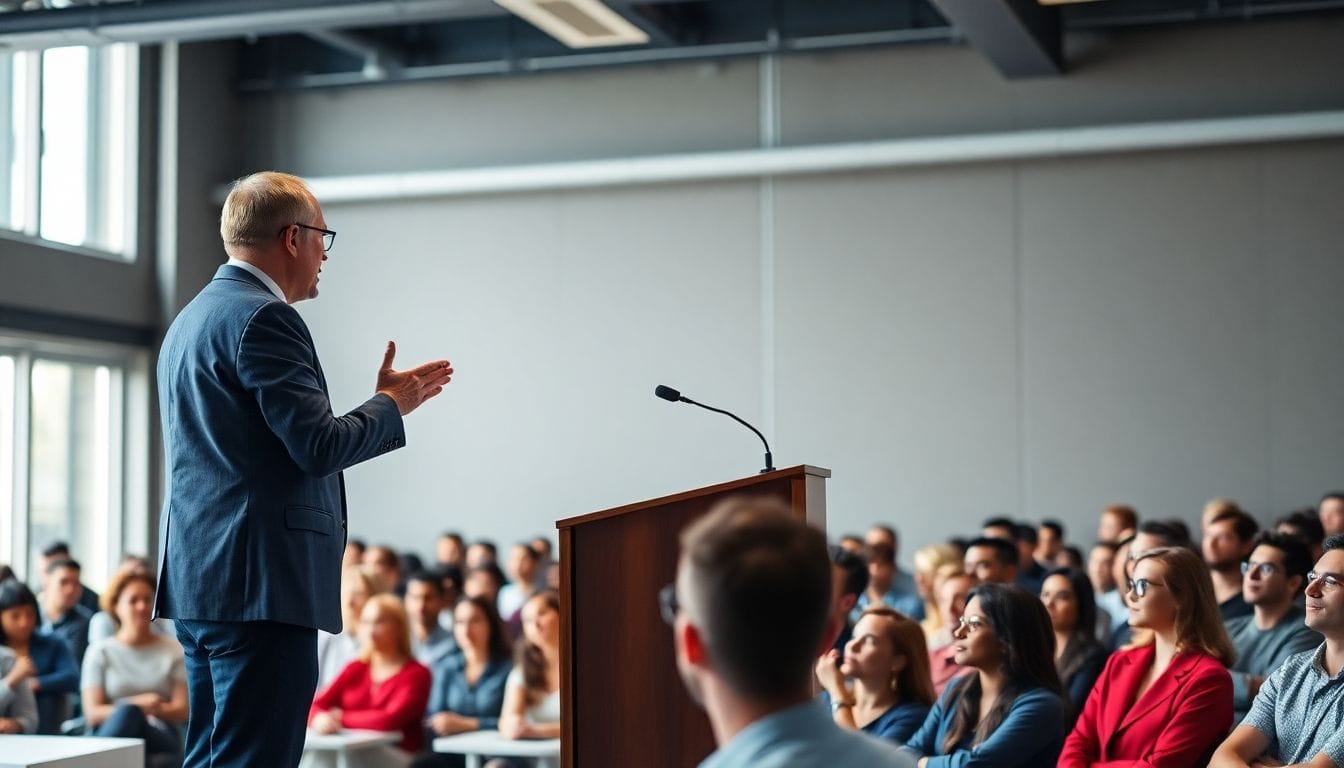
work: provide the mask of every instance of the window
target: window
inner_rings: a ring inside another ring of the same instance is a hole
[[[125,550],[147,555],[147,449],[143,439],[146,408],[136,402],[147,399],[147,354],[109,345],[0,337],[0,562],[7,562],[30,583],[37,584],[40,575],[34,572],[42,548],[58,538],[69,543],[73,557],[81,562],[84,582],[99,589]]]
[[[122,258],[133,259],[136,180],[138,49],[128,44],[97,47],[70,47],[0,54],[0,229]]]

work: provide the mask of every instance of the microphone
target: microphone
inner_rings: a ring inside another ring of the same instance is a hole
[[[664,385],[658,385],[655,389],[655,396],[670,402],[684,402],[711,411],[728,416],[749,429],[759,438],[765,447],[765,467],[760,473],[766,473],[774,470],[771,450],[765,438],[760,431],[736,415],[728,411],[703,404],[681,395],[678,390]]]

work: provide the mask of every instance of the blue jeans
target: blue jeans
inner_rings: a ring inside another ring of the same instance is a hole
[[[316,629],[266,621],[228,622],[176,620],[176,632],[184,650],[188,681],[190,710],[184,767],[241,768],[256,766],[294,767],[302,758],[307,718],[317,683]]]
[[[179,734],[172,726],[152,723],[138,706],[127,702],[119,702],[106,720],[91,731],[91,735],[103,737],[139,738],[144,740],[146,761],[154,755],[180,755],[182,746]]]

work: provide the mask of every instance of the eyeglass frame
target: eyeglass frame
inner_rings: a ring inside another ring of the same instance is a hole
[[[295,226],[306,229],[323,233],[324,246],[323,250],[325,254],[334,246],[334,242],[337,232],[335,231],[296,222],[281,228],[277,235],[281,234],[291,226]]]
[[[1317,572],[1314,569],[1308,572],[1304,588],[1318,581],[1322,581],[1322,591],[1334,591],[1344,584],[1344,575],[1331,572]]]
[[[1271,577],[1278,573],[1286,573],[1284,567],[1276,563],[1264,562],[1254,562],[1247,560],[1241,563],[1241,572],[1244,576],[1249,574],[1253,571],[1259,571],[1262,578],[1266,578]]]
[[[676,583],[670,583],[660,589],[658,593],[658,599],[660,614],[665,623],[670,626],[675,624],[677,616],[681,608],[676,593]]]
[[[1170,590],[1170,587],[1166,583],[1156,582],[1146,578],[1138,579],[1126,579],[1126,594],[1133,592],[1137,597],[1141,599],[1145,597],[1150,587],[1161,587]]]
[[[956,626],[953,630],[953,633],[964,629],[968,634],[978,632],[989,624],[978,616],[968,620],[964,613],[957,621]]]

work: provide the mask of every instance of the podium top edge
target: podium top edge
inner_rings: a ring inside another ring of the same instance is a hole
[[[832,476],[831,470],[811,465],[797,465],[700,488],[690,490],[572,517],[556,521],[556,529],[563,529],[584,523],[624,514],[642,509],[659,506],[694,497],[728,492],[735,490],[748,488],[759,483],[791,477],[803,477],[808,476],[826,479]]]

